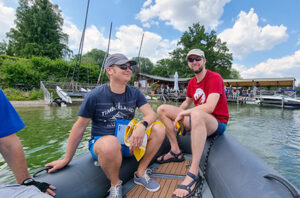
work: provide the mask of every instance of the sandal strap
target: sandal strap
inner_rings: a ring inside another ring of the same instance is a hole
[[[182,189],[188,191],[188,193],[189,195],[192,191],[190,186],[189,185],[185,185],[179,184],[178,186],[177,184],[177,189]]]
[[[165,160],[164,157],[168,154],[166,153],[162,155],[160,160],[157,161],[164,161]]]
[[[169,151],[171,155],[172,155],[176,158],[178,159],[178,157],[182,155],[182,152],[181,151],[178,153],[177,154],[175,153],[171,150]]]
[[[188,173],[186,174],[194,180],[198,181],[199,180],[199,176],[197,176],[194,174],[190,172],[186,172]]]

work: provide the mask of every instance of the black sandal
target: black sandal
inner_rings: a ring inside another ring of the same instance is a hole
[[[173,157],[166,160],[164,160],[164,158],[167,154],[168,153],[163,154],[160,159],[161,160],[157,160],[157,162],[161,164],[165,163],[174,162],[181,162],[185,160],[183,153],[181,151],[178,153],[177,154],[175,153],[171,150],[169,152]],[[183,156],[180,158],[178,157]]]
[[[187,198],[191,197],[195,194],[196,190],[199,186],[201,182],[202,178],[201,176],[197,176],[190,172],[187,172],[187,176],[191,177],[194,180],[192,181],[187,185],[185,185],[181,184],[177,185],[177,189],[183,189],[189,192],[188,193],[188,194],[182,198]],[[177,196],[173,194],[172,197],[175,198],[180,198],[178,197]],[[191,188],[195,183],[195,186],[192,191]]]

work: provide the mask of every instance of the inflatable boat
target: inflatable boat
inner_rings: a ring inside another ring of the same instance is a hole
[[[206,143],[199,169],[202,170],[205,177],[205,184],[208,186],[202,190],[210,192],[201,192],[203,197],[226,198],[296,198],[300,198],[299,190],[280,175],[273,169],[234,139],[230,134],[225,134],[216,138],[209,138]],[[56,194],[56,198],[97,198],[107,196],[110,187],[110,183],[102,170],[92,158],[89,153],[75,159],[66,167],[54,173],[49,174],[43,171],[38,171],[34,176],[36,180],[47,182],[57,187]],[[137,191],[131,192],[135,186],[132,180],[133,175],[137,168],[138,164],[135,158],[124,158],[122,164],[120,172],[120,178],[123,182],[123,191],[124,195],[138,193]],[[187,156],[191,154],[190,141],[190,137],[188,133],[186,136],[179,136],[178,141],[182,150]],[[164,142],[157,155],[168,152],[170,148],[167,138]],[[152,162],[150,168],[156,168],[160,165]],[[145,193],[139,192],[139,196],[133,197],[145,197]],[[160,177],[165,174],[155,174],[151,176]],[[151,197],[168,197],[156,194]],[[167,174],[168,178],[172,178],[175,174]],[[160,191],[164,191],[162,183]],[[184,174],[179,177],[184,179]],[[169,188],[171,185],[164,185]]]

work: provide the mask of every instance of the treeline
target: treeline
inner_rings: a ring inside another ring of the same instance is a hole
[[[75,65],[75,61],[70,61],[68,62],[61,59],[53,60],[46,57],[33,57],[30,59],[18,58],[12,57],[5,55],[0,55],[0,83],[2,88],[12,87],[13,88],[17,88],[21,85],[23,85],[29,89],[36,88],[40,88],[40,81],[68,82],[70,82],[73,76],[76,81],[78,75],[79,82],[92,83],[96,83],[98,78],[99,70],[99,66],[88,63],[86,64],[81,64],[80,69],[73,75],[73,70]],[[103,78],[106,78],[104,74]]]
[[[18,87],[21,83],[30,89],[39,87],[40,81],[71,82],[71,79],[84,83],[96,83],[105,54],[103,50],[94,49],[82,56],[81,64],[75,60],[80,60],[79,55],[73,56],[71,51],[68,47],[68,35],[62,32],[63,19],[60,11],[57,5],[53,4],[48,0],[37,0],[33,1],[25,0],[19,0],[19,6],[16,11],[15,27],[6,34],[8,41],[0,41],[0,83],[1,87]],[[206,59],[206,68],[220,73],[224,79],[239,78],[239,73],[231,68],[232,64],[232,55],[224,42],[218,38],[215,31],[206,32],[204,26],[197,23],[191,26],[181,37],[178,42],[178,47],[171,52],[169,58],[162,59],[154,64],[149,58],[143,57],[139,57],[139,66],[134,73],[131,83],[135,80],[138,72],[164,77],[169,77],[173,75],[177,72],[180,78],[192,77],[194,75],[187,65],[185,57],[189,50],[196,48],[202,49],[205,53]],[[100,78],[102,83],[109,80],[103,71]],[[66,56],[71,60],[65,61]]]

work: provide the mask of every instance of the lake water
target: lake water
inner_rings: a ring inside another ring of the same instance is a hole
[[[293,183],[300,190],[300,110],[296,110],[246,105],[229,104],[230,120],[228,124],[227,133],[231,134],[244,145],[265,161],[287,179]],[[28,107],[16,108],[26,125],[24,129],[18,133],[24,147],[29,170],[31,174],[39,168],[43,167],[46,163],[63,157],[66,149],[67,141],[71,127],[77,118],[77,112],[80,106],[60,107],[46,107]],[[0,183],[11,183],[15,182],[13,175],[0,154]],[[90,126],[89,126],[77,150],[75,157],[87,152],[87,143],[90,137]],[[151,103],[152,107],[156,110],[160,103]],[[141,119],[141,113],[137,111],[137,117]]]

